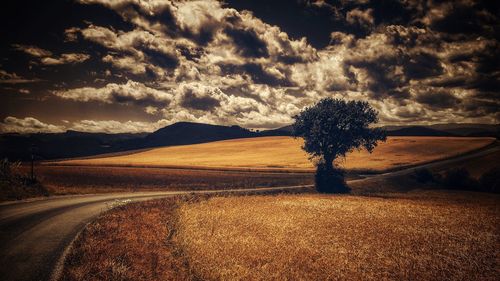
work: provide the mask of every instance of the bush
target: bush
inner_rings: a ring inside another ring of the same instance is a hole
[[[477,185],[477,181],[471,177],[467,169],[466,170],[464,167],[451,169],[445,172],[443,179],[443,183],[449,188],[456,189],[474,189]]]
[[[6,159],[2,159],[4,160],[0,160],[0,200],[20,199],[37,196],[48,196],[49,194],[46,188],[39,182],[37,178],[31,178],[30,176],[23,174],[18,171],[20,164],[19,162],[10,162]]]
[[[424,183],[431,182],[435,181],[434,176],[430,170],[426,168],[421,168],[416,170],[415,169],[414,175],[415,179],[420,183]]]
[[[317,191],[323,193],[346,193],[350,192],[350,188],[347,185],[344,178],[345,174],[344,170],[339,169],[335,169],[328,171],[323,163],[318,164],[315,176],[315,183]]]
[[[480,186],[481,191],[499,193],[500,191],[500,168],[498,167],[494,167],[496,168],[491,169],[483,174],[480,178],[479,180]]]

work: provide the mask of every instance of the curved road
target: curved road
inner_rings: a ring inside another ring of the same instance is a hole
[[[67,196],[53,197],[48,199],[5,203],[0,204],[0,280],[50,280],[55,267],[60,261],[65,249],[84,226],[103,211],[108,209],[118,200],[140,201],[185,194],[200,193],[235,193],[250,192],[254,193],[306,188],[310,185],[284,187],[225,190],[199,191],[149,192],[142,192],[90,195]],[[460,162],[469,159],[486,155],[500,150],[500,146],[496,144],[475,152],[453,158],[393,172],[371,176],[353,181],[363,181],[372,178],[396,176],[412,173],[415,169],[424,167],[433,168]]]

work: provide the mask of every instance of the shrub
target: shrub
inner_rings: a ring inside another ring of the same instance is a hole
[[[39,182],[37,178],[31,178],[30,176],[23,174],[18,171],[20,164],[19,162],[11,162],[6,159],[2,159],[4,160],[0,160],[0,200],[20,199],[29,197],[38,196],[48,196],[49,194],[46,188]]]
[[[426,168],[422,168],[415,170],[414,175],[415,179],[420,183],[425,183],[435,181],[434,176],[430,170]]]
[[[480,186],[481,191],[491,192],[498,193],[500,192],[500,169],[499,167],[495,167],[486,172],[481,176],[479,180]]]
[[[315,176],[315,183],[317,191],[323,193],[346,193],[350,192],[350,188],[347,185],[344,178],[345,172],[341,169],[335,168],[332,170],[328,171],[325,164],[322,163],[318,164]]]
[[[443,182],[448,188],[457,189],[474,189],[477,185],[477,181],[471,177],[467,169],[462,167],[458,168],[454,168],[446,171],[443,178]]]

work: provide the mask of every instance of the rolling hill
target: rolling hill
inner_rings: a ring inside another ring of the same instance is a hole
[[[388,131],[387,130],[387,135],[390,136],[457,136],[453,134],[445,131],[442,131],[422,126],[412,126],[410,127],[404,127],[399,129]]]
[[[302,140],[284,136],[275,137],[245,138],[189,145],[167,146],[125,155],[108,157],[85,159],[77,159],[57,162],[54,164],[65,165],[145,167],[163,167],[240,170],[252,170],[311,171],[314,167],[307,155],[301,148]],[[355,151],[347,155],[346,159],[339,159],[338,163],[347,169],[356,170],[382,170],[421,163],[461,154],[487,145],[493,142],[493,138],[437,137],[403,137],[388,137],[387,142],[378,144],[372,155],[365,151]]]
[[[142,141],[140,146],[145,147],[152,147],[176,145],[193,144],[230,139],[256,137],[260,134],[238,126],[225,126],[186,122],[179,122],[160,129],[146,136]]]

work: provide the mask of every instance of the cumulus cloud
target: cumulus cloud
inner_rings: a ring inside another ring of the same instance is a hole
[[[19,133],[57,133],[64,132],[65,128],[62,126],[58,126],[45,123],[38,120],[32,117],[18,118],[10,116],[4,119],[0,124],[0,132],[5,133],[10,133],[14,132]]]
[[[72,123],[69,129],[77,131],[96,133],[98,132],[111,133],[135,133],[152,132],[170,124],[170,121],[163,119],[153,122],[127,121],[122,122],[114,120],[82,120]]]
[[[57,90],[52,93],[60,98],[82,102],[96,101],[103,103],[116,103],[137,105],[147,107],[147,106],[162,107],[167,106],[173,97],[167,92],[151,88],[139,82],[129,80],[127,83],[123,84],[109,83],[101,88],[87,87],[77,88],[66,90]]]
[[[30,79],[23,77],[20,76],[15,73],[10,73],[4,70],[0,70],[0,84],[19,84],[37,82],[42,81],[39,79]]]
[[[65,37],[65,42],[75,42],[78,40],[78,36],[80,29],[76,27],[72,27],[65,29],[64,33]]]
[[[65,125],[55,125],[42,122],[37,119],[32,117],[18,118],[10,116],[0,122],[0,133],[21,133],[25,134],[36,133],[61,133],[69,130],[93,133],[109,133],[113,134],[118,133],[135,133],[152,132],[171,124],[171,121],[163,119],[153,122],[128,121],[106,120],[81,120],[73,122],[62,120]]]
[[[346,13],[346,21],[351,24],[357,24],[363,26],[369,27],[373,25],[374,23],[373,13],[373,9],[361,10],[356,8]]]
[[[85,61],[89,59],[91,55],[76,53],[65,53],[67,54],[63,54],[59,57],[46,57],[41,59],[41,63],[45,65],[52,65],[71,64],[80,63]]]
[[[28,45],[14,44],[11,46],[15,48],[14,49],[24,52],[34,57],[42,58],[44,57],[48,57],[52,56],[52,53],[50,51],[34,46]]]
[[[17,50],[22,51],[34,57],[38,58],[41,64],[46,65],[52,65],[73,64],[80,63],[85,61],[89,59],[91,55],[80,53],[64,53],[59,56],[55,56],[49,51],[35,46],[21,45],[17,44],[13,44],[13,47]]]

